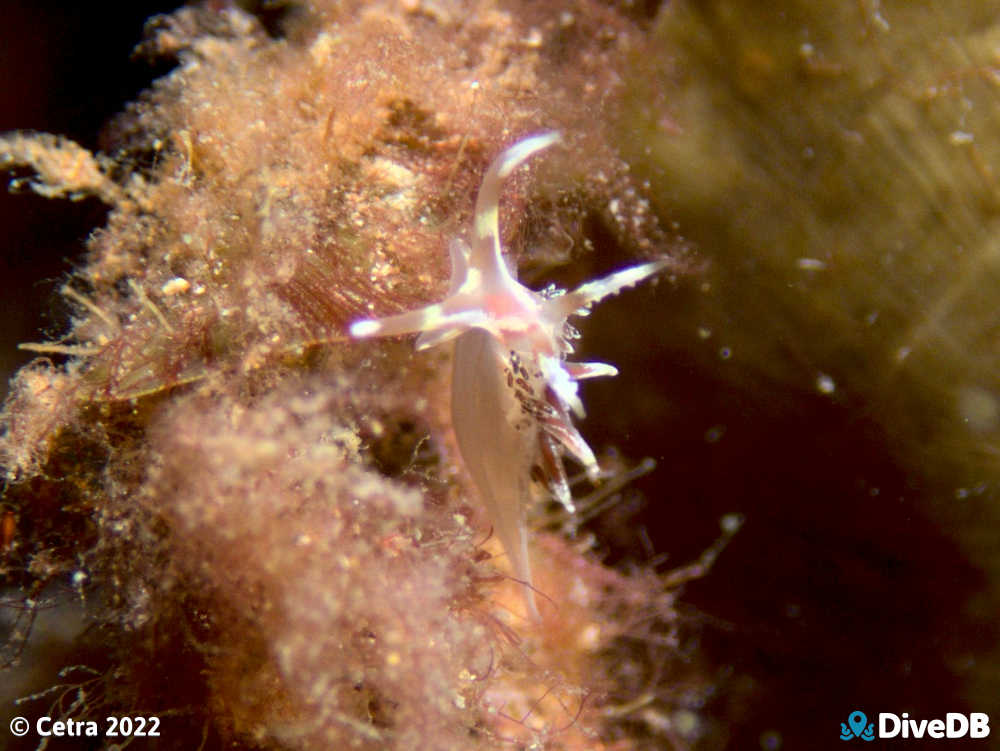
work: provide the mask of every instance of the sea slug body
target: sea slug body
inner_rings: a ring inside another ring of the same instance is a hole
[[[576,381],[584,378],[615,375],[618,371],[608,364],[567,362],[574,333],[566,320],[572,315],[585,315],[591,305],[660,271],[668,262],[655,261],[624,269],[565,293],[539,294],[516,281],[503,260],[498,221],[502,181],[530,157],[560,140],[557,132],[546,132],[522,139],[500,154],[486,171],[476,202],[471,245],[457,238],[450,243],[451,283],[446,299],[420,309],[383,318],[355,321],[349,331],[356,338],[418,333],[417,351],[455,339],[451,402],[453,426],[463,462],[519,579],[524,583],[527,608],[534,618],[539,616],[533,594],[524,507],[531,496],[532,467],[539,467],[549,490],[570,512],[574,509],[561,455],[568,452],[594,480],[600,471],[594,454],[573,423],[571,414],[584,415]]]

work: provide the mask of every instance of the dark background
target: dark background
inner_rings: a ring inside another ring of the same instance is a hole
[[[1,0],[0,9],[0,72],[0,133],[14,130],[41,131],[65,136],[90,149],[97,149],[101,128],[157,76],[169,70],[169,63],[151,64],[147,59],[133,59],[132,50],[142,40],[144,24],[151,16],[168,12],[182,4],[177,2],[87,3]],[[14,370],[34,356],[16,349],[17,343],[55,338],[64,332],[67,312],[57,294],[62,281],[81,257],[88,233],[103,224],[107,208],[94,198],[76,202],[45,199],[28,192],[13,195],[0,190],[0,224],[4,228],[0,256],[0,379],[4,385]],[[1,177],[6,185],[9,173]]]

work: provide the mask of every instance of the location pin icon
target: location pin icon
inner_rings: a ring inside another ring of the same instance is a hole
[[[867,717],[863,712],[856,710],[848,716],[848,723],[855,736],[856,737],[860,737],[864,731],[867,723]]]

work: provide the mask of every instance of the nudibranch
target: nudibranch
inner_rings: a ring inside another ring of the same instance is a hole
[[[477,196],[471,245],[457,238],[450,243],[451,281],[445,300],[410,312],[352,323],[349,333],[358,338],[418,333],[417,351],[455,339],[451,399],[452,421],[461,456],[516,574],[524,585],[528,611],[537,618],[527,541],[525,507],[531,496],[532,475],[540,475],[554,497],[571,513],[574,509],[562,458],[564,452],[579,462],[592,480],[596,480],[600,469],[593,452],[574,425],[570,414],[584,415],[576,381],[585,378],[616,375],[617,369],[604,363],[566,361],[577,333],[566,321],[572,315],[586,315],[591,305],[660,271],[667,261],[655,261],[631,267],[587,283],[570,292],[554,291],[536,292],[518,283],[503,258],[499,230],[499,202],[503,180],[530,157],[561,139],[555,131],[526,137],[502,152],[488,168]]]

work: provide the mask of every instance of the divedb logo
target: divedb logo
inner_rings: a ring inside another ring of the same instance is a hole
[[[921,739],[925,738],[938,739],[968,738],[977,739],[987,738],[990,734],[989,717],[986,713],[947,713],[944,718],[914,720],[905,711],[899,715],[886,712],[879,713],[877,720],[877,735],[875,729],[876,723],[868,721],[867,715],[859,710],[854,710],[850,714],[846,723],[840,723],[841,729],[840,738],[843,742],[858,739],[865,741],[872,741],[877,737],[881,739]]]

